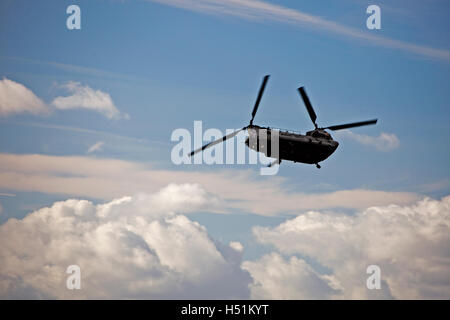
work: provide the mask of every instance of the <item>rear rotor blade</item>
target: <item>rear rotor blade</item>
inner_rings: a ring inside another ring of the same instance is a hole
[[[377,123],[377,119],[373,119],[373,120],[364,121],[360,122],[350,123],[348,124],[336,125],[323,128],[321,129],[329,129],[334,131],[337,130],[345,129],[349,128],[362,126],[375,124]]]
[[[270,76],[271,75],[266,75],[263,79],[263,81],[258,94],[254,107],[252,113],[252,117],[251,119],[250,124],[252,124],[261,100],[265,87]]]
[[[207,144],[191,152],[189,155],[191,157],[195,154],[208,148],[212,146],[225,141],[230,138],[232,138],[238,134],[240,132],[246,129],[248,127],[244,127],[244,128],[238,130],[221,138]]]
[[[304,87],[301,87],[298,89],[301,96],[306,107],[310,117],[315,127],[316,128],[317,128],[316,119],[317,118],[316,114],[304,89]]]

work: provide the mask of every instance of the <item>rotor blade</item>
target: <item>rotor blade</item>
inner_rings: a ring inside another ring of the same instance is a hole
[[[208,148],[214,145],[225,141],[230,138],[232,138],[237,135],[237,134],[243,130],[244,130],[248,127],[244,127],[236,131],[221,138],[207,144],[191,152],[189,155],[191,157],[195,154]]]
[[[261,100],[266,85],[270,75],[266,75],[263,79],[256,101],[252,112],[252,117],[250,123],[251,124],[252,124]]]
[[[368,125],[375,124],[377,123],[377,119],[373,119],[373,120],[364,121],[360,122],[350,123],[348,124],[336,125],[323,128],[321,129],[329,129],[334,131],[337,130],[345,129],[355,127]]]
[[[317,118],[316,114],[304,89],[304,87],[300,87],[298,90],[299,90],[301,96],[306,107],[310,117],[312,121],[316,128],[317,128],[316,119]]]

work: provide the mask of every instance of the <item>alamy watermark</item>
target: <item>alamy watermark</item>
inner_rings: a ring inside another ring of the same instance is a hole
[[[369,265],[366,270],[366,273],[371,275],[367,278],[366,283],[366,285],[367,289],[371,290],[376,289],[381,289],[381,270],[379,266],[377,265]]]
[[[71,5],[67,7],[66,12],[66,13],[70,15],[67,19],[66,21],[66,25],[69,30],[80,29],[81,29],[81,10],[79,6],[77,5]]]
[[[67,289],[72,290],[76,289],[79,290],[81,289],[81,270],[79,266],[77,265],[70,265],[66,270],[66,274],[70,274],[71,275],[67,277],[66,281],[66,285]]]
[[[269,130],[259,127],[243,129],[226,129],[225,133],[218,129],[210,128],[203,132],[203,128],[202,121],[194,121],[193,134],[193,138],[189,129],[181,128],[175,129],[171,135],[171,142],[179,142],[172,148],[171,155],[171,161],[177,165],[204,164],[208,165],[219,164],[217,165],[225,164],[229,165],[236,164],[241,165],[246,164],[261,165],[260,172],[261,175],[273,175],[277,174],[279,167],[279,131],[274,129]],[[211,146],[190,156],[192,150],[198,150],[210,142]],[[224,140],[224,136],[233,135],[237,130],[241,130],[234,137]]]
[[[367,18],[366,23],[366,25],[369,30],[373,30],[375,29],[380,30],[381,28],[381,10],[379,6],[377,5],[369,5],[367,8],[366,13],[371,15]]]

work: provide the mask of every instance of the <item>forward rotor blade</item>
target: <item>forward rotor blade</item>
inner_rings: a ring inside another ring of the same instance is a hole
[[[315,127],[317,128],[316,119],[317,118],[316,114],[304,89],[304,87],[301,87],[298,89],[305,105],[311,119]]]
[[[252,117],[250,123],[251,124],[252,124],[258,108],[264,91],[268,80],[270,76],[271,75],[266,75],[263,79],[256,101],[252,112]]]
[[[191,157],[195,154],[208,148],[212,146],[225,141],[230,138],[232,138],[238,134],[240,132],[246,129],[248,127],[244,127],[244,128],[238,130],[221,138],[207,144],[191,152],[189,155]]]
[[[375,124],[377,123],[377,119],[373,119],[373,120],[364,121],[360,122],[350,123],[348,124],[336,125],[323,128],[321,129],[329,129],[334,131],[337,130],[345,129],[355,127],[368,125]]]

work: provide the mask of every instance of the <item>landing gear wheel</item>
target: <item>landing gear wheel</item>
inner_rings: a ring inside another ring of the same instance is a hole
[[[281,163],[281,159],[278,159],[276,160],[267,166],[268,167],[270,168],[271,167],[276,164],[280,165]]]
[[[319,169],[322,167],[317,163],[316,162],[316,167]]]

